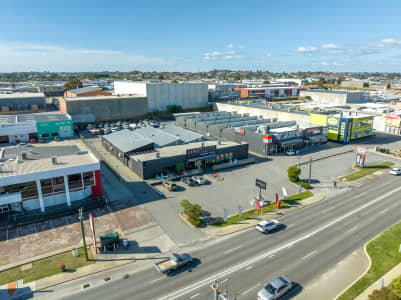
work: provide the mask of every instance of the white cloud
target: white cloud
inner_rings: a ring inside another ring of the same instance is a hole
[[[270,53],[266,53],[265,56],[270,57],[273,55]]]
[[[401,40],[399,40],[391,38],[385,38],[387,39],[382,39],[381,42],[383,45],[388,46],[401,46]]]
[[[234,44],[231,43],[227,45],[227,49],[228,48],[232,49],[235,48]]]
[[[228,50],[230,51],[218,52],[220,51],[215,51],[204,53],[203,57],[205,61],[216,60],[221,59],[228,60],[235,59],[244,58],[245,56],[238,54],[237,51],[233,50]]]
[[[301,46],[299,47],[298,47],[296,51],[302,53],[311,53],[317,51],[317,48],[312,46],[309,47]]]
[[[240,49],[244,49],[246,47],[244,45],[240,45],[239,47]]]
[[[16,42],[0,41],[0,63],[3,72],[24,71],[42,71],[46,70],[51,71],[100,71],[105,70],[116,71],[114,70],[129,71],[134,69],[149,70],[165,70],[167,66],[173,67],[179,64],[188,66],[189,62],[184,59],[167,59],[159,57],[153,57],[113,50],[101,49],[73,48],[69,48],[61,46]]]
[[[335,44],[325,44],[321,46],[321,48],[326,49],[340,49],[341,47]]]
[[[231,51],[227,51],[226,53],[232,55],[236,53],[236,51],[234,50],[229,50]]]

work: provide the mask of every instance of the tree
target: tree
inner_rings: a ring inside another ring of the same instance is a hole
[[[401,277],[399,277],[395,278],[392,282],[392,288],[397,294],[401,294]]]
[[[181,206],[182,206],[184,210],[184,214],[187,216],[188,220],[191,224],[195,226],[199,226],[201,223],[200,218],[204,212],[202,208],[199,204],[193,204],[188,201],[188,200],[184,200],[181,202]]]
[[[379,290],[374,290],[372,294],[368,296],[368,299],[371,300],[400,300],[400,298],[388,288],[385,287]]]
[[[163,80],[164,78],[164,77],[161,73],[158,77],[159,80]]]
[[[64,84],[64,89],[66,90],[70,90],[78,88],[82,88],[84,86],[79,78],[74,78]]]
[[[298,182],[299,180],[299,176],[301,173],[301,169],[296,166],[290,166],[287,171],[289,180],[292,182]]]

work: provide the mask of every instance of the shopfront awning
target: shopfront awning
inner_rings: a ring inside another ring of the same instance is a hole
[[[187,160],[187,162],[197,161],[205,159],[213,158],[216,157],[216,154],[212,154],[210,155],[204,156],[193,158]]]
[[[289,140],[278,141],[278,144],[282,145],[295,144],[299,143],[303,143],[303,140],[301,139],[287,139]]]
[[[0,205],[5,205],[10,204],[17,203],[22,201],[21,194],[22,193],[8,193],[4,194],[1,194],[0,197]]]

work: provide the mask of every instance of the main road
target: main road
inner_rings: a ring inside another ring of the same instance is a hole
[[[161,299],[165,300],[182,299],[214,299],[210,284],[217,279],[223,290],[228,289],[231,297],[235,295],[238,300],[247,299],[256,299],[257,291],[267,282],[280,275],[285,275],[298,284],[288,298],[301,295],[302,291],[314,279],[328,271],[330,268],[384,230],[401,219],[401,178],[391,176],[386,174],[361,187],[354,187],[351,191],[335,196],[283,217],[280,221],[285,226],[279,231],[265,235],[252,229],[239,233],[191,253],[197,261],[192,267],[168,276],[159,275],[154,268],[149,268],[135,273],[128,278],[117,280],[70,295],[65,295],[64,299],[86,299],[90,300],[109,299]],[[56,296],[57,300],[66,286],[61,285],[44,294],[48,297]],[[38,293],[34,296],[40,298]]]

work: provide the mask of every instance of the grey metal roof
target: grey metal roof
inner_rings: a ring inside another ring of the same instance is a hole
[[[147,138],[153,141],[154,142],[156,147],[162,147],[172,145],[176,145],[181,143],[181,139],[180,138],[176,136],[163,131],[160,129],[155,128],[151,127],[143,127],[141,128],[136,130],[136,134],[137,133],[145,138]]]
[[[168,133],[179,138],[184,143],[189,143],[199,141],[201,141],[203,136],[202,134],[196,133],[192,131],[184,129],[183,128],[168,124],[169,125],[164,126],[163,131]]]
[[[89,87],[85,87],[69,90],[69,92],[76,94],[86,93],[99,90],[101,90],[103,89],[97,86],[87,86]]]
[[[37,113],[33,114],[24,114],[18,115],[18,122],[27,122],[31,121],[42,122],[55,121],[70,120],[70,119],[69,115],[60,113]]]
[[[4,154],[4,158],[11,158],[20,155],[22,151],[27,153],[29,159],[39,159],[50,158],[54,156],[60,157],[61,156],[73,155],[80,151],[79,147],[75,145],[51,146],[40,146],[40,147],[33,145],[33,147],[8,147],[3,150],[5,150]]]
[[[137,133],[127,129],[119,131],[103,136],[104,139],[110,143],[119,150],[124,153],[131,152],[142,147],[153,144],[153,141]]]
[[[17,115],[1,115],[0,118],[0,124],[13,124],[17,123]]]

